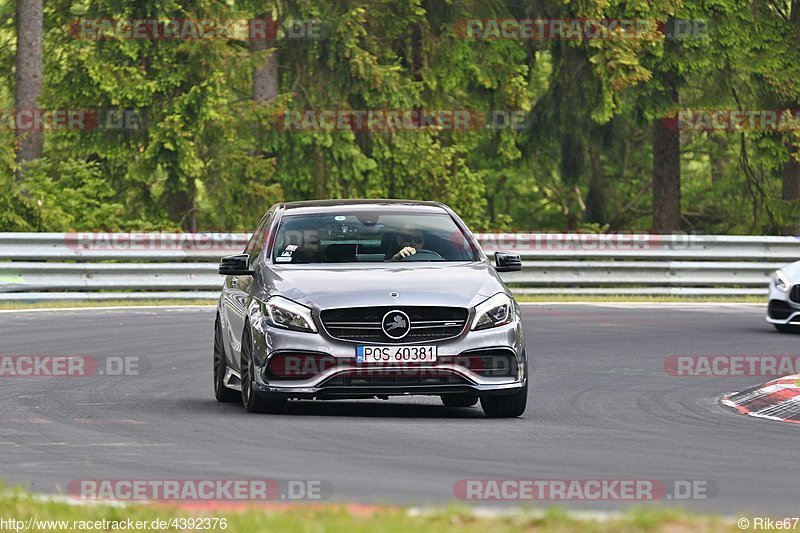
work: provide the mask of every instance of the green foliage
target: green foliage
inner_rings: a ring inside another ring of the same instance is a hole
[[[248,230],[273,202],[319,198],[396,197],[445,201],[478,230],[648,229],[651,223],[652,124],[678,110],[663,88],[664,74],[678,79],[682,109],[770,109],[800,106],[799,28],[791,22],[789,2],[722,0],[641,2],[555,0],[547,3],[409,0],[230,2],[196,1],[54,0],[45,3],[45,84],[40,106],[47,109],[94,109],[126,111],[137,119],[138,129],[45,132],[44,157],[19,169],[14,162],[14,136],[6,121],[0,128],[0,231],[26,230],[59,231],[90,229]],[[800,153],[800,135],[787,133],[683,131],[681,149],[684,228],[707,233],[780,233],[794,226],[800,215],[800,201],[781,199],[782,168]],[[67,30],[76,19],[250,18],[266,14],[282,19],[322,21],[323,39],[276,39],[267,50],[253,51],[247,39],[181,40],[78,39]],[[671,41],[656,31],[633,39],[615,29],[601,39],[571,40],[469,39],[457,30],[461,20],[482,18],[543,18],[620,19],[664,22],[672,18],[705,21],[710,34]],[[281,113],[314,110],[412,110],[465,110],[490,118],[492,112],[518,112],[526,118],[522,128],[428,129],[421,131],[288,131],[280,127]],[[13,0],[0,1],[0,108],[13,109],[15,36]],[[269,103],[252,100],[253,71],[275,52],[278,58],[279,96]]]

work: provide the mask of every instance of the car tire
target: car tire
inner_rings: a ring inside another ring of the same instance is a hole
[[[800,326],[791,325],[787,324],[773,324],[776,330],[782,333],[796,333],[800,332]]]
[[[480,400],[482,409],[488,418],[508,418],[521,416],[525,411],[527,403],[527,398],[528,388],[527,384],[516,393],[504,395],[491,395],[481,396]]]
[[[264,398],[257,393],[254,386],[255,380],[254,368],[252,354],[253,347],[249,324],[245,324],[245,329],[242,336],[241,359],[241,398],[243,405],[248,412],[255,413],[272,413],[277,412],[285,405],[286,401],[284,400]]]
[[[447,407],[471,407],[477,404],[479,399],[477,395],[459,394],[440,395],[443,405]]]
[[[219,317],[215,321],[213,351],[213,369],[214,391],[215,397],[217,401],[226,403],[235,402],[240,399],[240,395],[237,391],[227,388],[224,382],[225,374],[227,367],[221,328]]]

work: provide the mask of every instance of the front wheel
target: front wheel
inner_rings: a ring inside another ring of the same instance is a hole
[[[794,325],[784,324],[773,324],[776,330],[782,333],[796,333],[800,332],[800,327]]]
[[[243,405],[248,412],[260,413],[277,412],[286,402],[282,400],[269,399],[261,397],[255,390],[255,375],[256,369],[252,355],[252,339],[249,329],[249,324],[246,324],[244,332],[242,336],[241,359],[241,396]]]
[[[506,395],[491,395],[481,396],[480,400],[482,408],[487,417],[492,418],[508,418],[521,416],[525,411],[527,403],[527,398],[528,388],[527,381],[525,386],[517,392]]]
[[[224,381],[227,368],[227,365],[222,336],[221,325],[218,317],[215,322],[215,329],[213,349],[213,374],[215,398],[220,402],[236,402],[239,398],[239,394],[234,390],[227,388]]]

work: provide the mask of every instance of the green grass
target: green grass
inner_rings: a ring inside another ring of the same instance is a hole
[[[555,303],[566,302],[597,302],[622,303],[626,302],[637,303],[662,303],[666,302],[689,303],[754,303],[766,305],[767,296],[737,296],[733,297],[713,296],[671,296],[643,295],[639,296],[633,295],[515,295],[515,299],[520,302],[551,302]]]
[[[113,300],[97,301],[91,300],[69,301],[68,300],[58,301],[22,302],[11,301],[7,302],[0,301],[0,310],[18,310],[44,308],[78,308],[101,307],[128,306],[175,306],[198,305],[216,305],[216,300],[172,299],[155,299],[153,300],[137,300],[133,301],[125,300]]]
[[[766,299],[759,296],[721,297],[648,296],[602,295],[515,295],[517,301],[522,302],[560,303],[579,302],[618,303],[655,303],[670,302],[683,303],[687,302],[706,303],[754,303],[766,305]],[[151,300],[114,300],[102,301],[84,300],[76,301],[4,302],[0,301],[0,310],[19,310],[43,308],[79,308],[129,306],[160,306],[215,305],[217,300],[169,299],[155,299]]]
[[[121,523],[129,520],[150,522],[155,519],[214,517],[225,519],[227,528],[216,527],[216,531],[243,532],[278,531],[283,532],[388,532],[427,531],[468,533],[538,531],[546,532],[585,531],[602,533],[609,532],[626,532],[739,531],[734,522],[713,516],[692,514],[672,509],[642,508],[607,517],[593,518],[570,513],[561,508],[552,508],[539,512],[529,509],[494,517],[483,517],[474,513],[466,506],[451,506],[412,514],[405,508],[373,506],[324,504],[307,504],[254,506],[236,511],[232,510],[204,511],[158,505],[107,506],[103,505],[76,505],[63,502],[41,501],[23,492],[12,492],[0,497],[0,517],[26,521],[30,518],[40,520],[68,520],[69,527],[59,531],[76,531],[72,521],[117,521]],[[180,528],[168,527],[165,531],[178,531]]]

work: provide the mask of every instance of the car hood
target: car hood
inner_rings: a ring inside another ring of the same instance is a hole
[[[790,279],[793,283],[800,283],[800,261],[798,261],[782,267],[782,269],[784,272]]]
[[[316,309],[395,305],[430,305],[464,307],[472,307],[499,292],[506,292],[505,287],[493,267],[485,262],[466,263],[390,265],[295,265],[291,266],[273,265],[265,268],[264,285],[265,292],[270,295],[280,295]],[[397,293],[397,297],[390,296],[392,292]]]

